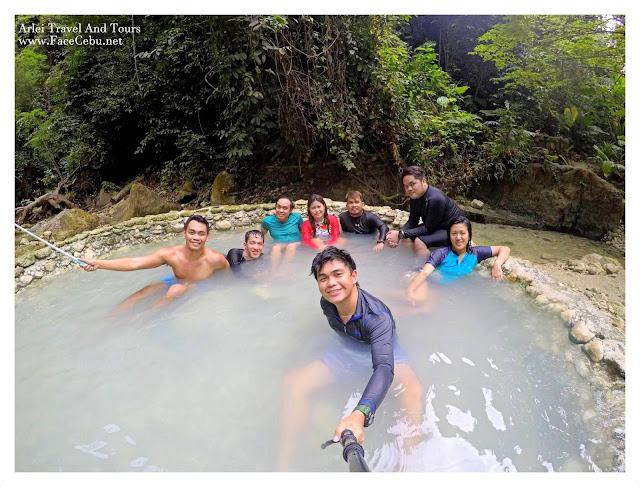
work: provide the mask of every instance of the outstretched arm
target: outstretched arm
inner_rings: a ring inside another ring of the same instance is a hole
[[[430,263],[426,263],[420,273],[414,276],[408,287],[407,292],[407,296],[410,302],[414,305],[417,298],[417,291],[421,284],[425,282],[427,278],[436,268]]]
[[[100,269],[119,271],[130,271],[155,268],[167,263],[167,257],[170,250],[167,248],[161,248],[149,255],[137,257],[114,259],[88,259],[83,257],[82,260],[87,264],[83,267],[85,271],[94,271]]]
[[[492,268],[492,279],[500,280],[503,277],[502,266],[506,261],[509,257],[510,253],[510,248],[507,246],[491,246],[491,250],[492,256],[497,256]]]

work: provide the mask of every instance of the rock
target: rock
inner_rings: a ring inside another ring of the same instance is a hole
[[[65,209],[48,222],[44,223],[39,223],[33,227],[36,234],[40,232],[47,231],[51,231],[51,237],[56,241],[62,241],[82,232],[96,228],[100,223],[100,218],[97,216],[79,209]]]
[[[14,277],[16,278],[20,276],[24,271],[24,268],[17,266],[19,267],[15,267],[14,272],[15,272]]]
[[[35,258],[39,260],[47,258],[48,256],[52,254],[53,250],[52,249],[48,247],[44,247],[44,248],[38,250],[34,252],[34,254]]]
[[[561,313],[561,318],[567,323],[572,323],[573,320],[577,313],[577,311],[575,310],[567,310],[562,312]]]
[[[240,205],[230,205],[225,208],[225,212],[228,213],[236,213],[242,210],[244,206]]]
[[[95,249],[99,249],[103,247],[103,243],[99,240],[95,240],[91,242],[91,247]]]
[[[474,190],[475,196],[490,204],[495,208],[502,208],[536,219],[546,227],[555,230],[568,230],[593,239],[600,239],[609,232],[616,229],[624,214],[625,207],[623,193],[607,181],[601,178],[592,171],[578,167],[565,165],[544,165],[535,163],[528,165],[526,174],[515,184],[507,180],[496,181],[492,180],[483,181]]]
[[[19,282],[23,285],[27,285],[31,283],[33,279],[33,276],[31,275],[26,274],[19,277]]]
[[[222,220],[217,222],[216,221],[215,228],[218,230],[227,230],[231,229],[232,225],[231,224],[228,220]]]
[[[54,261],[49,261],[44,265],[44,268],[47,272],[51,272],[55,269],[56,265]]]
[[[29,245],[30,243],[29,239],[28,239],[25,237],[24,237],[20,239],[20,245]]]
[[[594,338],[589,342],[585,345],[583,345],[583,350],[592,362],[599,362],[603,360],[604,354],[602,341],[598,338]]]
[[[593,275],[602,274],[605,272],[604,271],[601,266],[597,265],[599,264],[595,264],[593,265],[588,265],[587,270],[588,274]]]
[[[477,209],[481,209],[484,207],[484,203],[481,200],[475,199],[474,198],[470,204],[470,206]]]
[[[52,232],[48,230],[47,230],[43,232],[42,231],[42,236],[44,239],[48,239],[51,238],[52,234]]]
[[[592,253],[584,256],[581,260],[582,263],[583,261],[586,265],[593,264],[599,264],[603,257],[600,255],[596,253]]]
[[[85,248],[86,244],[84,241],[78,241],[72,244],[72,249],[77,252],[80,252]]]
[[[135,217],[143,217],[149,215],[154,215],[180,209],[180,205],[168,202],[158,194],[139,183],[135,183],[131,187],[129,196],[115,205],[112,218],[113,223],[123,222],[131,219]]]
[[[543,294],[539,294],[536,298],[535,300],[537,304],[542,305],[546,304],[549,302],[548,298],[544,295]]]
[[[553,302],[553,303],[549,305],[549,309],[557,313],[561,313],[565,311],[566,310],[565,306],[561,303],[557,302]]]
[[[518,274],[516,272],[512,272],[505,276],[505,280],[511,283],[513,283],[517,282],[518,278]]]
[[[573,271],[576,272],[585,272],[587,271],[587,267],[585,263],[581,262],[579,262],[573,267]]]
[[[107,206],[111,203],[111,198],[118,193],[114,191],[108,191],[103,188],[102,187],[95,202],[95,207],[99,209],[105,208]]]
[[[619,272],[622,268],[611,263],[605,263],[602,267],[607,274],[615,274]]]
[[[235,203],[235,196],[230,195],[234,186],[234,178],[227,171],[221,171],[216,177],[213,183],[210,198],[211,205],[220,204],[231,204]]]
[[[29,253],[21,256],[15,259],[15,266],[22,267],[29,267],[29,266],[34,264],[36,260],[36,258],[34,254],[33,253]]]
[[[625,376],[625,347],[623,343],[617,340],[610,340],[606,339],[602,341],[603,355],[603,359],[606,364],[610,365],[624,376]]]
[[[187,180],[183,185],[181,189],[177,192],[176,198],[178,203],[183,204],[187,203],[193,200],[197,197],[197,193],[193,187],[191,181]]]
[[[40,270],[36,270],[33,275],[34,279],[41,279],[44,275],[44,273]]]
[[[531,286],[527,286],[525,290],[530,296],[534,297],[542,293],[535,287],[536,286],[529,285]]]
[[[180,223],[176,223],[169,226],[166,230],[169,233],[179,233],[183,232],[184,228],[184,224]]]
[[[579,321],[571,328],[570,333],[570,340],[574,343],[585,344],[591,341],[596,335],[588,328],[587,324],[583,321]]]

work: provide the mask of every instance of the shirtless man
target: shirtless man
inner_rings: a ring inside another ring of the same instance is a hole
[[[130,271],[155,268],[165,264],[169,265],[173,269],[173,274],[147,286],[130,296],[117,307],[117,311],[128,309],[137,301],[154,293],[161,289],[167,288],[166,294],[154,303],[154,308],[164,305],[173,298],[193,288],[196,282],[210,277],[215,271],[229,268],[229,263],[223,254],[204,246],[209,237],[209,225],[205,218],[199,215],[193,215],[186,220],[183,232],[185,243],[171,247],[161,248],[149,255],[143,256],[107,260],[82,258],[85,263],[84,270],[89,272],[101,269],[117,271]]]

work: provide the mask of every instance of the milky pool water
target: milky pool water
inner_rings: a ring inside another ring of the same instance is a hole
[[[274,263],[267,254],[272,242],[269,237],[262,260],[243,264],[241,275],[219,274],[160,310],[149,309],[155,297],[141,302],[126,315],[111,316],[112,311],[126,296],[170,273],[168,267],[136,272],[74,271],[28,289],[15,297],[16,380],[15,443],[16,471],[271,471],[277,468],[285,374],[320,358],[324,347],[345,347],[328,325],[320,309],[318,287],[308,271],[315,252],[301,247],[291,262]],[[374,424],[366,429],[365,458],[373,471],[612,471],[609,418],[600,407],[602,393],[578,375],[573,362],[585,360],[578,347],[569,345],[566,329],[555,316],[538,309],[518,286],[485,278],[477,273],[452,283],[431,282],[429,305],[413,310],[403,298],[408,272],[424,263],[403,248],[372,253],[372,238],[351,236],[345,244],[357,263],[360,286],[386,302],[395,316],[399,340],[421,385],[420,435],[410,448],[407,442],[411,434],[402,400],[407,385],[395,381],[377,412]],[[338,444],[322,450],[319,445],[331,438],[337,422],[355,406],[370,375],[370,368],[311,393],[305,426],[293,440],[295,453],[288,469],[311,471],[346,471]],[[244,232],[212,234],[208,246],[223,252],[241,245]],[[112,257],[146,254],[161,246],[182,243],[178,240],[121,251]]]

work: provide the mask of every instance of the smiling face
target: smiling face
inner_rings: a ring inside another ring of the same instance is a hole
[[[250,260],[260,257],[264,247],[264,237],[253,234],[250,235],[248,240],[244,243],[244,247],[246,252],[247,259]]]
[[[286,198],[280,198],[276,204],[276,212],[275,212],[278,222],[284,223],[288,218],[292,210],[292,206],[290,201]]]
[[[320,222],[324,220],[326,208],[322,203],[318,201],[314,201],[309,207],[309,212],[311,216],[315,222]]]
[[[348,266],[340,260],[335,259],[327,262],[320,268],[317,277],[317,282],[320,293],[329,302],[337,306],[353,297],[354,292],[357,300],[357,270],[350,272]]]
[[[408,196],[412,199],[417,199],[423,196],[427,189],[428,185],[425,178],[421,180],[412,175],[405,175],[402,180],[404,188]]]
[[[363,210],[364,204],[360,197],[356,196],[350,196],[347,201],[347,210],[352,217],[356,218],[363,214]]]
[[[203,223],[193,220],[188,223],[187,228],[182,232],[188,249],[193,250],[199,250],[203,248],[209,237],[207,230],[207,226]]]
[[[450,239],[452,248],[456,254],[461,254],[466,252],[467,245],[469,241],[469,233],[467,227],[464,223],[458,223],[451,226],[450,231]]]

